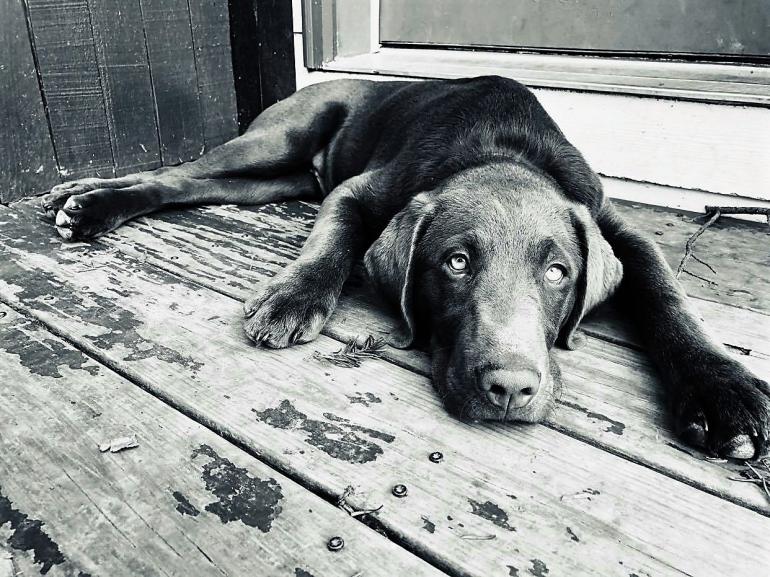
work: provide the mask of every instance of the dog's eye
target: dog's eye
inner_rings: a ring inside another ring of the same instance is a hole
[[[447,264],[451,271],[457,273],[461,273],[467,271],[469,265],[468,258],[465,254],[457,253],[451,256],[447,261]]]
[[[566,273],[565,269],[560,265],[551,265],[547,270],[544,275],[546,280],[551,283],[555,284],[560,282],[564,277]]]

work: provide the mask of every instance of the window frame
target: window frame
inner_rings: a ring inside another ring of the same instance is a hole
[[[486,74],[496,74],[514,78],[534,88],[549,88],[735,104],[770,107],[770,66],[753,63],[720,62],[706,61],[702,62],[641,58],[588,56],[579,54],[530,52],[510,50],[474,50],[416,46],[382,47],[379,40],[379,0],[302,0],[305,66],[310,70],[402,76],[414,78],[442,78]]]

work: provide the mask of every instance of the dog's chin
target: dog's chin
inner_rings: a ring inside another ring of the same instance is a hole
[[[463,373],[457,370],[448,358],[440,358],[445,355],[433,356],[433,379],[434,387],[440,396],[447,411],[454,416],[466,422],[488,421],[537,423],[543,421],[553,410],[562,390],[561,372],[556,362],[549,357],[549,370],[534,398],[524,407],[506,411],[494,405],[479,391],[471,380],[462,378]]]

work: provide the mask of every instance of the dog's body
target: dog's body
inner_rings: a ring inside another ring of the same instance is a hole
[[[557,341],[570,346],[581,317],[618,287],[668,387],[678,428],[688,441],[725,455],[747,458],[766,453],[770,440],[770,386],[747,371],[706,334],[655,245],[626,226],[604,198],[599,179],[526,88],[510,79],[486,77],[454,81],[408,82],[336,81],[309,87],[265,111],[242,136],[185,165],[114,179],[88,179],[60,185],[44,198],[44,207],[65,239],[84,239],[109,231],[131,218],[170,205],[209,203],[255,204],[321,194],[325,198],[300,257],[273,280],[264,292],[246,305],[246,332],[255,341],[274,348],[313,340],[333,311],[351,267],[362,256],[375,285],[399,308],[404,326],[392,338],[397,346],[409,346],[417,339],[429,344],[434,360],[434,382],[448,409],[462,418],[539,421],[550,411],[560,375],[548,352]]]

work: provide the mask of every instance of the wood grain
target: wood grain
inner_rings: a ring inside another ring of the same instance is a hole
[[[3,423],[0,456],[0,537],[9,548],[0,548],[0,576],[6,554],[12,562],[15,575],[169,575],[335,575],[347,577],[363,570],[368,575],[444,575],[429,565],[157,399],[6,306],[0,305],[0,419]],[[97,446],[105,440],[128,434],[136,435],[139,447],[119,453],[101,453]],[[344,550],[330,553],[326,545],[331,536],[343,536]],[[384,563],[370,563],[371,559],[387,559]]]
[[[93,30],[99,71],[104,98],[115,166],[117,176],[154,168],[160,166],[160,159],[154,97],[145,42],[145,37],[139,0],[89,0],[91,26]]]
[[[0,202],[6,202],[45,191],[59,182],[54,152],[37,78],[24,9],[21,3],[16,0],[1,0],[0,8],[4,21],[0,29],[0,110],[0,124],[3,128],[3,138],[0,144]]]
[[[197,158],[204,148],[203,125],[189,10],[187,0],[141,0],[142,19],[144,23],[147,48],[157,113],[161,157],[164,165],[174,165]]]
[[[189,0],[193,40],[205,144],[206,149],[210,149],[231,139],[238,134],[237,113],[230,48],[228,0]]]
[[[0,265],[0,296],[75,341],[84,349],[171,403],[246,446],[274,466],[335,499],[350,485],[354,488],[352,503],[359,507],[385,506],[375,515],[379,524],[409,547],[457,574],[486,575],[545,567],[554,574],[717,574],[750,575],[761,571],[770,561],[763,536],[770,527],[768,518],[543,426],[474,425],[458,423],[444,412],[427,379],[377,359],[354,370],[322,366],[311,359],[313,350],[329,353],[341,345],[325,336],[306,346],[281,351],[255,350],[245,339],[239,326],[241,303],[120,254],[98,242],[89,247],[61,248],[51,231],[19,211],[7,209],[0,224],[6,258]],[[390,491],[397,482],[410,487],[407,499],[394,498]],[[442,464],[431,463],[426,456],[437,449],[446,456]],[[276,241],[279,251],[288,246]]]
[[[50,128],[61,176],[66,179],[97,175],[103,177],[114,176],[113,156],[94,44],[87,0],[79,0],[53,3],[45,0],[26,0],[40,76],[48,108]]]

